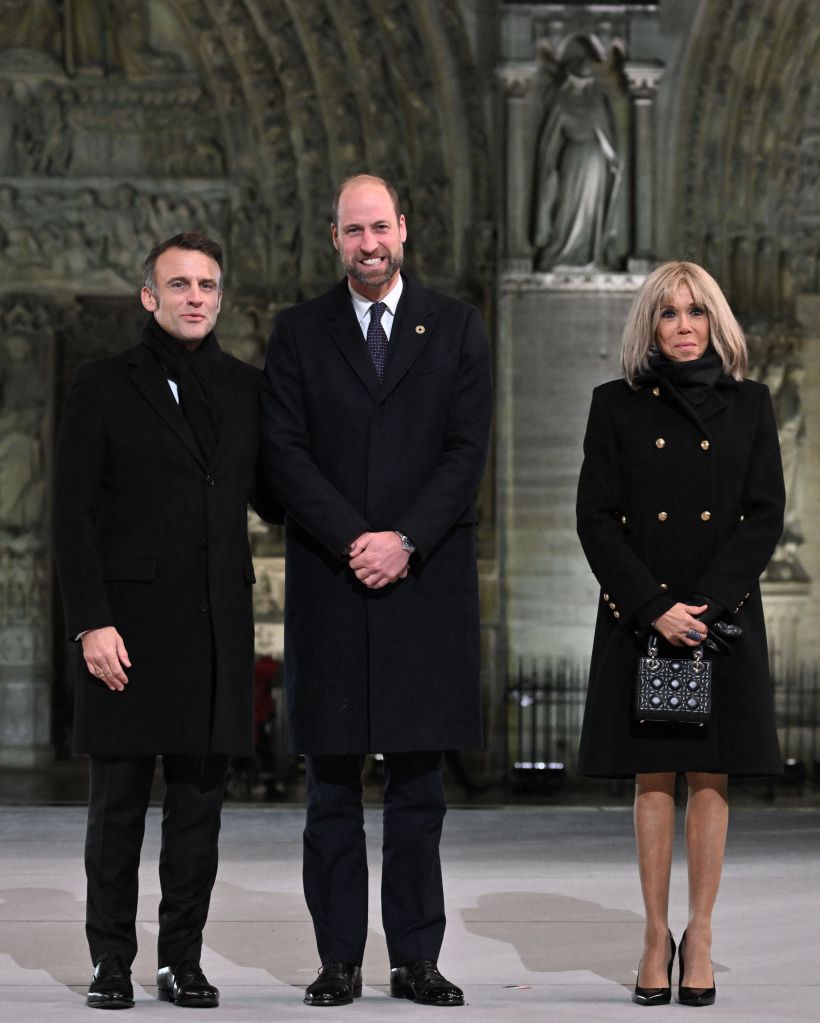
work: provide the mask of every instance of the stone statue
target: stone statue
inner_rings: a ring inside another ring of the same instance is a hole
[[[786,497],[784,531],[766,574],[767,578],[781,580],[806,580],[806,574],[798,558],[798,549],[805,542],[799,513],[800,471],[806,436],[806,419],[800,391],[805,371],[799,359],[780,353],[771,357],[764,370],[763,381],[769,388],[772,398],[780,442]]]
[[[15,97],[12,83],[7,80],[0,80],[0,176],[13,176],[15,169],[14,134],[18,118],[18,107]]]
[[[779,434],[786,492],[786,509],[783,542],[802,543],[804,538],[799,520],[798,501],[800,473],[799,469],[806,436],[805,414],[799,390],[806,371],[799,360],[792,358],[787,361],[781,386],[774,396],[774,405]]]
[[[534,269],[541,271],[561,266],[591,268],[602,266],[608,219],[620,178],[621,164],[615,149],[611,111],[606,97],[594,74],[590,56],[571,56],[561,65],[561,83],[553,92],[538,136],[532,209],[531,239],[534,249]]]
[[[45,396],[41,374],[38,370],[29,338],[12,331],[4,338],[2,363],[0,367],[0,534],[6,538],[14,538],[29,532],[39,532],[43,527],[44,487],[43,446],[41,435]]]
[[[60,14],[56,0],[0,0],[0,49],[23,49],[46,53],[54,57],[60,56],[62,45]]]

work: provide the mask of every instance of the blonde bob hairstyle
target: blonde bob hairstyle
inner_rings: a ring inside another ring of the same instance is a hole
[[[687,286],[691,292],[694,303],[704,309],[709,319],[710,343],[722,361],[724,373],[742,381],[748,366],[748,353],[744,334],[716,281],[702,268],[696,264],[684,261],[670,261],[662,264],[649,274],[637,293],[630,310],[622,338],[621,351],[621,364],[624,377],[630,386],[636,387],[635,379],[647,370],[650,347],[656,342],[656,332],[663,306],[675,298],[680,287]]]

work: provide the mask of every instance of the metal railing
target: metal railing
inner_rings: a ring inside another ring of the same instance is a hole
[[[588,668],[564,661],[521,661],[506,679],[506,703],[507,707],[505,763],[507,767],[506,785],[514,790],[547,789],[571,784],[576,775],[578,746],[586,694]],[[775,717],[785,768],[785,782],[799,788],[808,783],[820,786],[820,666],[799,665],[774,682]]]

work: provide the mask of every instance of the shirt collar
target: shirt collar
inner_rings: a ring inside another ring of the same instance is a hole
[[[352,288],[348,279],[348,285],[356,317],[360,323],[368,317],[373,301],[362,296]],[[400,273],[393,287],[380,301],[386,306],[391,316],[395,317],[397,306],[403,290],[403,280]]]

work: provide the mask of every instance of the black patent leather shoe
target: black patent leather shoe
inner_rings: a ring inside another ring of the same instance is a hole
[[[102,960],[96,965],[87,995],[87,1005],[94,1008],[109,1009],[126,1009],[134,1006],[133,987],[130,978],[130,969],[125,966],[120,957],[116,956],[110,959]]]
[[[420,1004],[439,1006],[459,1006],[464,1004],[463,991],[443,977],[433,960],[419,960],[391,969],[390,993],[393,997],[409,999]]]
[[[181,1007],[206,1008],[217,1007],[219,1003],[219,990],[210,984],[197,962],[191,961],[183,961],[175,966],[160,968],[157,975],[158,1000],[172,1002]]]
[[[685,968],[684,955],[684,949],[686,937],[685,931],[681,939],[679,951],[679,979],[678,1000],[680,1004],[695,1007],[711,1006],[716,1001],[716,988],[714,984],[714,975],[712,987],[706,988],[698,988],[683,986],[683,981]]]
[[[321,966],[317,979],[305,989],[304,1004],[312,1006],[338,1006],[352,1003],[353,999],[361,997],[362,989],[361,967],[357,965],[344,962],[331,962]]]
[[[647,1006],[669,1004],[671,1000],[671,978],[676,948],[674,940],[670,930],[669,937],[671,948],[671,954],[668,964],[667,971],[668,985],[664,987],[647,988],[639,986],[637,980],[631,1000],[637,1004]],[[637,974],[640,975],[640,963]]]

